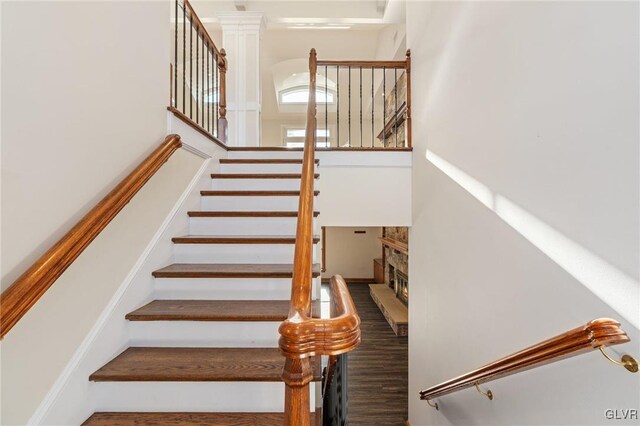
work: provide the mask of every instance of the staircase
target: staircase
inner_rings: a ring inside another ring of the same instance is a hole
[[[229,159],[222,159],[220,172],[211,176],[211,189],[201,190],[201,210],[189,212],[190,235],[173,237],[175,262],[153,272],[154,282],[153,300],[126,315],[130,331],[130,346],[87,378],[95,383],[97,412],[85,421],[84,425],[138,425],[142,424],[201,425],[274,425],[283,423],[284,386],[281,377],[285,359],[278,350],[278,326],[288,316],[300,181],[302,151],[270,151],[258,150],[229,151]],[[319,313],[320,266],[314,266],[314,313]],[[313,360],[312,365],[315,382],[321,380],[320,360]],[[314,237],[314,256],[319,239]]]

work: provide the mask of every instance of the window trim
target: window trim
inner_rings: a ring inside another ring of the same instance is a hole
[[[284,96],[296,92],[307,91],[307,97],[308,99],[309,85],[303,85],[301,86],[296,86],[287,88],[282,90],[278,92],[278,103],[282,105],[300,105],[307,104],[307,100],[298,102],[284,101]],[[328,102],[326,104],[330,105],[334,105],[336,102],[336,95],[335,91],[330,89],[326,89],[327,98],[332,99]],[[316,97],[317,99],[319,94],[325,96],[325,88],[320,86],[316,87]],[[316,103],[324,105],[326,102],[316,100]]]

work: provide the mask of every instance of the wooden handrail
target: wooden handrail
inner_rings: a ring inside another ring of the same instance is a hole
[[[204,25],[195,11],[189,0],[183,0],[183,6],[187,8],[190,14],[190,18],[195,26],[202,32],[208,43],[208,45],[213,49],[208,49],[215,51],[216,55],[221,55],[222,52],[218,49],[215,43],[210,36]]]
[[[359,60],[317,60],[317,66],[347,66],[367,68],[372,68],[405,69],[407,65],[407,61],[381,61]]]
[[[281,335],[279,344],[281,352],[290,358],[304,358],[316,355],[338,355],[355,349],[360,343],[360,320],[345,281],[339,274],[330,279],[332,301],[336,307],[336,315],[328,319],[311,318],[307,316],[291,316],[281,324],[279,330]]]
[[[452,379],[431,387],[420,392],[420,398],[427,401],[464,389],[476,386],[496,379],[584,353],[610,346],[629,342],[630,340],[617,321],[606,318],[599,318],[586,324],[496,361]],[[623,358],[623,363],[628,370],[634,372],[638,372],[637,363],[628,355]]]
[[[310,405],[309,384],[313,379],[310,357],[316,355],[336,355],[353,350],[360,342],[359,318],[344,281],[340,276],[334,276],[331,281],[331,290],[336,318],[322,319],[311,318],[311,302],[313,263],[313,225],[314,177],[316,138],[316,81],[317,61],[316,52],[313,48],[310,53],[309,64],[310,76],[309,97],[301,179],[293,270],[290,308],[288,317],[279,328],[280,335],[279,348],[286,358],[282,376],[285,383],[285,426],[310,426]]]
[[[160,146],[156,149],[112,190],[68,232],[44,254],[6,290],[2,294],[0,301],[0,339],[4,337],[7,333],[28,311],[111,221],[182,144],[179,135],[168,135]]]

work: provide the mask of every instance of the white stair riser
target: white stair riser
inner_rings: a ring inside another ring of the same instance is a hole
[[[302,169],[302,164],[272,163],[266,163],[262,164],[256,163],[249,163],[227,164],[222,163],[221,166],[220,173],[276,173],[274,174],[283,173],[295,173],[300,174]]]
[[[291,296],[291,278],[155,278],[155,288],[153,296],[155,299],[168,300],[182,299],[187,300],[289,300]],[[320,290],[320,277],[313,279],[314,290],[311,297],[315,300]]]
[[[300,190],[300,179],[277,179],[267,178],[269,179],[251,178],[237,179],[217,178],[212,178],[211,189],[216,190],[293,190],[297,191]]]
[[[299,196],[203,196],[201,199],[201,210],[226,211],[298,211]]]
[[[273,151],[258,150],[254,151],[228,151],[228,158],[233,159],[303,159],[303,151],[291,151],[283,150]]]
[[[229,322],[223,321],[219,322],[205,321],[129,321],[130,346],[177,347],[278,347],[278,328],[281,322]]]
[[[262,218],[258,217],[192,217],[190,220],[190,235],[197,235],[295,235],[296,231],[297,217],[266,217]]]
[[[174,261],[177,263],[293,263],[294,249],[294,244],[174,244]],[[314,262],[315,260],[315,249],[314,251]]]
[[[282,412],[284,408],[284,384],[280,382],[100,382],[91,384],[90,388],[95,397],[96,404],[95,411],[134,411],[183,412],[187,411],[202,412]],[[315,387],[320,385],[315,383],[310,383],[311,391],[311,408],[315,407]]]

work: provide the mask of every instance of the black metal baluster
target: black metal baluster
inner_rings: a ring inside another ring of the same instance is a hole
[[[206,71],[205,58],[207,50],[205,48],[205,42],[208,46],[208,44],[205,31],[203,33],[202,48],[202,89],[203,93],[202,98],[202,118],[203,128],[207,128],[206,111],[206,105],[208,93],[206,92],[207,84],[206,86],[205,73]]]
[[[196,76],[195,95],[196,113],[195,117],[196,124],[199,124],[199,43],[200,35],[199,30],[200,29],[196,28]]]
[[[205,122],[205,81],[204,77],[205,67],[205,49],[204,51],[205,39],[206,41],[204,30],[203,32],[203,36],[201,45],[202,49],[202,105],[202,109],[201,113],[202,121],[202,127],[204,128],[206,127]]]
[[[327,67],[325,64],[325,146],[330,146],[329,132],[328,127],[328,96],[327,75]]]
[[[183,76],[182,99],[182,112],[186,114],[186,95],[185,97],[186,89],[186,9],[183,4],[183,47],[182,51],[183,61],[183,67],[182,72]]]
[[[213,103],[213,63],[214,65],[213,58],[213,46],[209,46],[209,54],[207,57],[207,61],[211,62],[211,71],[207,70],[207,79],[209,86],[209,111],[206,113],[209,117],[209,133],[213,134],[213,131],[215,127],[215,123],[213,121],[213,113],[211,108],[213,108],[211,104]]]
[[[193,91],[192,92],[193,84],[193,60],[192,56],[193,52],[193,24],[192,17],[190,17],[190,74],[190,82],[189,89],[190,95],[189,97],[190,101],[189,118],[192,119],[193,105],[192,97]]]
[[[177,69],[178,65],[178,0],[175,0],[175,16],[174,53],[175,53],[174,58],[174,90],[172,91],[173,95],[173,107],[177,109],[177,95],[178,73]]]
[[[360,76],[359,80],[360,98],[360,135],[361,143],[360,145],[362,148],[363,144],[363,112],[362,107],[363,109],[362,79],[362,67],[359,68]]]
[[[339,66],[337,66],[336,69],[336,87],[337,91],[336,95],[337,101],[336,117],[337,131],[337,147],[340,147],[340,128],[339,109],[340,105],[339,98],[339,90],[340,86],[339,81]]]
[[[217,51],[214,58],[216,64],[214,69],[215,79],[214,89],[215,97],[214,109],[215,115],[215,121],[214,125],[216,130],[216,137],[219,137],[219,122],[218,124],[219,115],[220,89],[219,84],[219,72],[218,59],[219,61]]]
[[[206,74],[207,78],[206,79],[206,87],[207,85],[206,94],[206,118],[207,116],[206,123],[207,130],[210,134],[211,131],[210,126],[210,108],[211,96],[209,67],[210,55],[211,53],[209,49],[210,47],[207,41],[207,55]]]
[[[348,69],[349,74],[348,79],[348,146],[351,147],[352,140],[351,139],[351,66],[349,66]]]
[[[374,68],[372,65],[371,72],[371,94],[372,100],[371,129],[371,147],[374,147],[374,132],[375,106],[374,85]]]
[[[398,115],[398,108],[397,87],[398,82],[397,75],[397,68],[394,68],[394,82],[395,80],[394,89],[394,100],[395,104],[394,119],[395,147],[397,147],[398,137],[397,131]]]
[[[383,120],[382,137],[383,135],[382,141],[383,147],[386,146],[386,92],[386,67],[383,67]]]
[[[211,95],[210,100],[210,107],[211,135],[215,134],[215,124],[214,120],[215,112],[215,84],[214,86],[216,64],[215,59],[215,48],[213,48],[211,52],[211,63],[210,86],[210,91]]]

